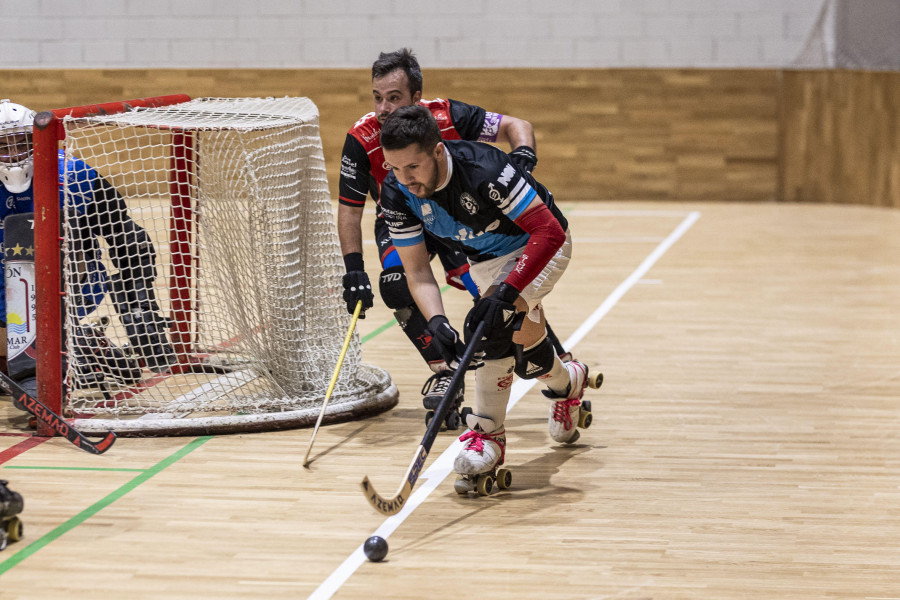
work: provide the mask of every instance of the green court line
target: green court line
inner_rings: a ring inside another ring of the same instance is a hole
[[[123,472],[143,472],[148,469],[132,468],[106,468],[84,467],[65,467],[43,466],[5,466],[0,468],[5,469],[36,470],[59,470],[82,471],[100,471]]]
[[[176,452],[139,475],[124,485],[19,551],[0,564],[0,576],[47,545],[125,495],[157,474],[164,470],[214,437],[215,436],[203,436],[194,440]]]
[[[148,469],[106,468],[74,467],[5,466],[4,469],[29,469],[87,471],[136,472],[142,473],[129,482],[19,551],[6,560],[0,563],[0,576],[36,552],[122,497],[160,472],[173,464],[215,436],[204,436],[196,439],[169,457]],[[361,343],[365,343],[388,329],[397,323],[396,319],[392,319],[361,338]],[[448,283],[440,288],[441,294],[451,288]]]

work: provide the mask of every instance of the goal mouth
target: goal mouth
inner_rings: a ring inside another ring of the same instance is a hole
[[[59,152],[62,277],[55,283],[63,301],[65,369],[48,389],[65,389],[60,412],[81,417],[75,422],[85,431],[113,430],[126,435],[179,435],[284,429],[312,425],[318,415],[350,321],[341,297],[343,268],[318,127],[318,110],[308,98],[205,98],[167,105],[132,106],[124,102],[121,110],[75,110],[60,120],[64,148]],[[362,364],[359,337],[354,332],[325,415],[326,422],[359,418],[394,407],[399,393],[385,370]],[[39,310],[38,321],[48,328],[54,317]]]

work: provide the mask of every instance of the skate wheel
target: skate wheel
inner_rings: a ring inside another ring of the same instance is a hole
[[[426,412],[425,417],[425,421],[426,427],[428,426],[434,417],[435,413],[433,410],[430,410]]]
[[[594,389],[598,389],[602,386],[604,379],[603,373],[597,373],[593,375],[589,375],[588,380],[588,386]]]
[[[8,543],[8,537],[6,532],[5,529],[0,529],[0,551],[4,550],[7,547]]]
[[[500,490],[505,490],[511,488],[512,476],[510,469],[499,469],[497,472],[497,485]]]
[[[479,496],[486,496],[490,494],[493,489],[494,479],[490,474],[483,474],[478,476],[476,483],[476,490]]]
[[[588,411],[582,411],[579,415],[579,422],[578,426],[583,429],[589,428],[592,422],[592,413]]]
[[[465,425],[467,421],[467,417],[473,413],[472,408],[467,406],[462,408],[460,412],[461,424]]]
[[[454,483],[454,489],[457,494],[461,495],[465,495],[470,492],[475,491],[475,487],[474,483],[471,479],[467,479],[460,476]]]
[[[590,400],[585,400],[587,401],[582,401],[581,406],[581,412],[590,412],[592,411],[591,402]]]
[[[446,422],[446,426],[448,430],[458,430],[461,421],[459,413],[453,412],[447,415]]]
[[[19,517],[14,517],[7,523],[6,532],[8,533],[9,541],[16,542],[24,537],[24,532],[23,523]]]

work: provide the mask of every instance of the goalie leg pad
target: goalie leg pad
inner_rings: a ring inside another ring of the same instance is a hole
[[[141,282],[134,282],[130,290],[118,274],[111,279],[112,296],[121,322],[124,327],[131,346],[144,360],[148,368],[156,372],[162,372],[177,362],[174,351],[167,338],[168,321],[162,315],[152,289]]]
[[[539,343],[526,350],[521,344],[515,344],[515,371],[518,376],[523,379],[533,379],[538,378],[551,372],[556,364],[558,359],[553,345],[549,338],[545,336]]]

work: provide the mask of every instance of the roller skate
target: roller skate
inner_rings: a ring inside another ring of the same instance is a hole
[[[4,550],[7,546],[9,542],[15,542],[20,540],[24,535],[23,523],[18,515],[22,511],[24,503],[21,495],[8,489],[6,480],[0,480],[0,551]]]
[[[543,394],[552,400],[550,407],[548,426],[551,437],[557,442],[569,444],[575,443],[580,438],[580,433],[577,428],[587,429],[592,423],[591,405],[590,401],[581,401],[585,387],[598,388],[602,385],[603,379],[602,372],[591,377],[588,367],[583,363],[577,360],[573,360],[564,364],[570,376],[570,382],[567,394],[561,395],[557,394],[551,390],[543,390]]]
[[[511,487],[512,477],[510,470],[500,467],[504,464],[506,440],[505,430],[502,426],[491,433],[485,433],[482,429],[483,424],[494,423],[488,419],[475,415],[467,416],[469,426],[475,425],[458,439],[466,444],[455,460],[454,467],[458,477],[454,484],[454,490],[462,496],[474,491],[479,497],[491,494],[495,483],[501,491]]]
[[[426,381],[422,389],[423,399],[423,405],[427,410],[425,420],[427,427],[434,417],[435,412],[448,389],[454,372],[450,370],[446,370],[434,374]],[[467,407],[459,410],[464,400],[464,381],[452,400],[444,422],[441,426],[441,430],[457,430],[464,421],[467,414],[471,414],[471,408]]]

